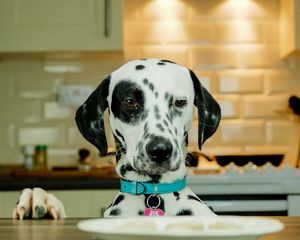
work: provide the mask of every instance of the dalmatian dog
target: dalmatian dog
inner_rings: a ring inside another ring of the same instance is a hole
[[[104,213],[104,217],[166,216],[172,216],[191,215],[205,217],[217,217],[214,212],[186,186],[186,153],[188,134],[193,118],[193,106],[197,106],[198,122],[198,144],[200,149],[205,141],[215,132],[219,124],[221,116],[220,106],[202,85],[194,73],[187,68],[167,60],[151,59],[129,61],[106,77],[76,112],[76,123],[82,135],[99,150],[102,155],[107,155],[107,144],[103,116],[104,111],[108,109],[110,125],[115,138],[116,146],[116,171],[121,179],[120,190]],[[56,217],[64,217],[60,207],[50,209]]]

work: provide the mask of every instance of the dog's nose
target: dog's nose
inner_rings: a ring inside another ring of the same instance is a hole
[[[146,152],[148,156],[152,161],[160,163],[165,161],[169,159],[171,155],[172,151],[172,145],[170,141],[162,137],[154,137],[146,146]]]

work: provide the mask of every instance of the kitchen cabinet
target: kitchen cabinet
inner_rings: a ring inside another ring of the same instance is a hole
[[[0,0],[0,52],[41,52],[82,51],[114,51],[122,49],[122,1],[118,0],[46,0],[42,1],[38,0]]]
[[[279,31],[280,53],[280,57],[285,57],[293,55],[299,55],[300,51],[300,0],[280,0],[280,10]]]
[[[109,205],[113,200],[118,190],[54,190],[48,192],[52,193],[60,199],[63,203],[65,207],[66,213],[68,217],[80,218],[83,217],[90,218],[99,217],[103,216],[103,212]],[[11,218],[13,209],[20,193],[20,191],[0,191],[0,218]]]

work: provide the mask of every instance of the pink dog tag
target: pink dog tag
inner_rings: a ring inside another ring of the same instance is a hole
[[[146,208],[144,212],[144,216],[164,216],[164,213],[161,209],[157,208]]]

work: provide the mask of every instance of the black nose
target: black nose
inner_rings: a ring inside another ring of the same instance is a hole
[[[154,137],[152,140],[147,143],[146,148],[146,152],[148,156],[152,161],[160,163],[165,161],[169,159],[171,155],[172,151],[172,145],[170,141],[162,137]]]

